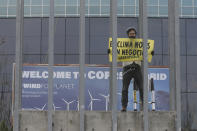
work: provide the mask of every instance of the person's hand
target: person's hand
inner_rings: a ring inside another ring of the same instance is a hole
[[[151,55],[154,56],[154,51],[153,52],[152,50]]]
[[[110,54],[111,50],[110,52],[110,49],[107,49],[107,53]]]

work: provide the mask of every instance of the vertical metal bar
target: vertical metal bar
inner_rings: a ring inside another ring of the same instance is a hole
[[[170,63],[169,63],[170,79],[170,110],[175,110],[176,105],[175,88],[175,62],[174,64],[175,60],[175,49],[174,45],[175,41],[175,16],[174,15],[175,11],[174,13],[175,9],[174,11],[175,4],[174,6],[175,2],[174,1],[168,0],[168,41],[169,47],[168,45],[169,49],[169,57]]]
[[[149,124],[148,126],[149,121],[148,114],[148,68],[147,55],[148,57],[147,50],[147,40],[148,34],[147,17],[147,0],[139,0],[139,25],[140,23],[139,27],[141,28],[139,28],[141,36],[143,39],[143,55],[144,53],[143,58],[143,85],[144,95],[143,99],[144,97],[143,106],[143,117],[144,131],[148,131],[149,129]]]
[[[143,27],[142,29],[143,25],[143,18],[142,20],[143,15],[142,12],[143,14],[142,9],[142,1],[140,0],[139,3],[139,14],[138,25],[139,31],[138,35],[139,33],[139,38],[142,38],[143,37],[142,33],[143,35],[143,29],[142,31]],[[136,6],[137,6],[137,5],[136,4]]]
[[[53,111],[53,73],[54,57],[54,25],[55,27],[54,22],[54,0],[50,0],[50,9],[49,26],[49,38],[48,55],[48,70],[49,74],[48,81],[48,131],[52,131],[53,130],[52,127],[53,119],[52,121]]]
[[[84,127],[84,123],[85,107],[85,80],[84,76],[85,70],[85,0],[80,0],[80,46],[79,51],[80,57],[79,61],[80,65],[80,77],[79,86],[80,84],[79,93],[79,98],[80,114],[80,131],[84,131],[85,130]]]
[[[16,21],[16,53],[15,51],[16,59],[16,66],[15,83],[15,97],[14,114],[14,131],[18,131],[20,130],[19,123],[19,112],[21,109],[21,94],[22,78],[22,65],[23,59],[22,61],[23,51],[23,45],[24,27],[24,0],[17,0],[17,4]]]
[[[170,94],[170,101],[171,101],[170,105],[170,109],[172,110],[176,110],[177,115],[176,124],[176,131],[181,131],[181,99],[180,74],[180,46],[179,27],[179,1],[177,0],[173,0],[175,1],[168,0],[168,38],[170,54]]]
[[[111,91],[112,97],[111,96],[112,100],[112,109],[111,107],[112,113],[112,131],[117,131],[117,0],[111,0],[110,3],[111,22],[111,26],[112,42],[112,68],[111,66],[112,70],[111,83],[111,88],[110,86],[112,93]]]
[[[112,63],[110,63],[110,71],[109,84],[109,96],[110,94],[109,98],[109,102],[110,100],[109,105],[109,109],[111,112],[112,108],[112,95],[113,97],[112,92],[112,88],[113,90],[112,85]]]

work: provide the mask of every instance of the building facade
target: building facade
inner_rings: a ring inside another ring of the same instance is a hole
[[[195,101],[197,98],[197,43],[196,45],[197,37],[197,0],[180,0],[180,33],[181,55],[181,86],[182,108],[182,127],[192,130],[197,130],[197,102]],[[79,64],[79,0],[56,0],[55,3],[55,57],[55,64]],[[24,63],[37,64],[47,64],[48,34],[49,0],[25,0],[24,38],[24,47],[23,51],[24,53],[23,57]],[[108,39],[110,36],[110,17],[109,19],[110,4],[109,0],[87,0],[86,3],[86,50],[86,64],[109,64],[107,51],[108,45]],[[0,0],[0,73],[1,77],[0,82],[0,86],[1,98],[11,98],[12,76],[12,65],[15,60],[16,21],[15,17],[16,13],[16,0]],[[167,16],[168,12],[168,4],[167,0],[148,0],[148,38],[155,40],[155,54],[152,63],[149,65],[160,66],[169,66],[168,34],[168,20]],[[138,31],[138,12],[139,14],[138,0],[118,0],[118,4],[117,8],[118,12],[118,37],[127,37],[125,32],[128,26],[134,26]],[[11,109],[11,103],[5,108]],[[11,99],[5,99],[9,102],[11,102]],[[2,96],[3,93],[7,95]]]

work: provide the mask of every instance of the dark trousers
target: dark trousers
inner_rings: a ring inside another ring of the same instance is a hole
[[[127,107],[128,101],[128,90],[130,82],[132,79],[133,77],[134,79],[134,88],[135,90],[139,89],[140,95],[140,99],[143,104],[143,82],[142,73],[140,65],[136,64],[137,63],[133,63],[124,67],[123,68],[123,82],[122,93],[122,97],[121,101],[122,103],[122,107]]]

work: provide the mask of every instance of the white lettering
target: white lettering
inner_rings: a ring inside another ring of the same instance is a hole
[[[160,76],[160,80],[166,80],[167,79],[167,75],[165,73],[161,73]]]
[[[105,72],[105,79],[108,79],[109,77],[109,71],[105,71],[104,74]]]
[[[42,73],[42,77],[44,78],[48,78],[48,73],[49,72],[45,71],[43,72]]]
[[[79,74],[79,72],[73,72],[74,78],[75,79],[77,79]]]
[[[166,80],[167,79],[167,75],[164,73],[150,73],[148,76],[149,79],[153,78],[153,80]]]
[[[36,78],[36,71],[31,71],[30,74],[30,78]]]
[[[122,80],[122,72],[119,72],[119,78],[118,79]]]
[[[39,84],[23,84],[23,87],[26,88],[41,88],[41,85]]]
[[[66,72],[65,77],[66,78],[71,79],[71,72]]]
[[[22,77],[25,78],[29,78],[29,76],[30,72],[28,71],[23,71]]]
[[[88,74],[88,78],[91,79],[95,79],[95,72],[93,71],[89,71]]]
[[[104,73],[102,71],[98,71],[96,74],[97,79],[103,79],[104,77]]]
[[[56,74],[56,78],[64,78],[64,72],[57,72]]]

